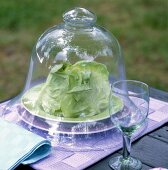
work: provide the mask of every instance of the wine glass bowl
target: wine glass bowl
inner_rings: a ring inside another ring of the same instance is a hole
[[[119,128],[123,135],[123,156],[111,159],[109,163],[110,167],[114,169],[114,170],[125,169],[133,170],[141,169],[142,165],[140,161],[135,159],[135,158],[130,157],[131,139],[132,134],[138,130],[144,123],[147,117],[149,108],[149,94],[148,85],[142,82],[134,80],[122,80],[114,83],[113,84],[111,90],[111,95],[113,95],[119,97],[122,102],[123,106],[121,110],[117,112],[115,112],[115,104],[112,99],[111,101],[110,99],[110,110],[111,120],[114,124],[115,126]]]

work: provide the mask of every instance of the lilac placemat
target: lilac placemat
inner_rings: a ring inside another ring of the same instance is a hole
[[[31,165],[33,168],[43,170],[50,170],[54,169],[63,170],[78,170],[83,169],[91,165],[105,157],[121,148],[122,146],[122,140],[115,141],[112,138],[112,146],[113,147],[95,151],[92,150],[88,151],[83,151],[79,152],[75,151],[61,150],[59,148],[55,148],[53,147],[51,155],[44,159]],[[152,98],[150,100],[150,108],[146,126],[140,134],[134,136],[133,140],[137,139],[143,135],[159,127],[165,123],[168,122],[168,103]],[[104,140],[100,141],[96,141],[99,142],[107,142]],[[14,117],[14,113],[13,115],[9,115],[9,116]]]

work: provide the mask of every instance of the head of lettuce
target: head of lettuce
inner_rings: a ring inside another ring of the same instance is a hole
[[[37,113],[44,112],[47,114],[59,117],[70,118],[88,117],[96,115],[108,110],[108,107],[110,91],[110,86],[108,78],[109,74],[107,69],[105,65],[98,63],[94,61],[80,61],[74,64],[64,63],[55,65],[51,70],[47,78],[46,82],[42,84],[38,87],[33,87],[36,91],[38,88],[38,92],[32,103],[30,101],[30,97],[28,93],[23,99],[23,103],[29,108],[32,108],[32,110],[36,110]]]

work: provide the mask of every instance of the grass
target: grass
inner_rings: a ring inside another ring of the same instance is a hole
[[[129,79],[135,79],[143,81],[156,88],[168,91],[168,79],[167,75],[168,71],[168,11],[168,0],[131,0],[127,1],[119,0],[84,0],[86,1],[78,0],[35,0],[15,0],[11,1],[1,0],[0,3],[0,101],[15,95],[20,92],[24,85],[25,78],[27,73],[29,57],[30,57],[32,48],[38,38],[45,30],[54,25],[62,22],[62,14],[67,10],[77,6],[85,7],[96,13],[98,19],[97,21],[98,25],[102,25],[115,35],[122,47],[124,52],[127,77]]]

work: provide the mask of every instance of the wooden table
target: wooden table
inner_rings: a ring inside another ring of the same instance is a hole
[[[168,168],[168,124],[166,124],[166,125],[145,136],[141,138],[136,142],[133,143],[131,153],[132,156],[138,158],[143,163],[143,167],[142,170],[148,170],[151,168],[157,167],[161,167]],[[109,156],[97,163],[86,169],[87,170],[111,170],[109,166],[108,167],[108,163],[111,158],[120,154],[122,154],[122,150],[119,150],[119,151]]]
[[[143,167],[142,170],[149,170],[150,168],[159,167],[163,167],[168,169],[168,123],[165,124],[165,125],[154,131],[142,137],[137,141],[133,143],[131,153],[132,156],[138,158],[143,163]],[[109,156],[97,163],[86,169],[89,170],[111,170],[111,169],[108,165],[108,161],[113,157],[119,154],[122,154],[122,150],[119,150],[119,151]],[[164,101],[168,101],[168,93],[158,90],[151,88],[150,91],[150,96]]]
[[[163,167],[168,169],[168,123],[166,123],[166,124],[152,132],[142,137],[135,142],[133,143],[131,153],[132,156],[138,158],[143,163],[143,167],[142,170],[149,170],[150,168],[159,167]],[[119,151],[110,155],[102,160],[87,168],[86,170],[111,170],[111,169],[108,165],[109,160],[113,157],[117,155],[122,154],[122,150],[119,150]],[[168,93],[158,90],[151,88],[150,91],[150,96],[164,101],[168,101]],[[16,169],[19,170],[34,170],[28,166],[20,166]]]

